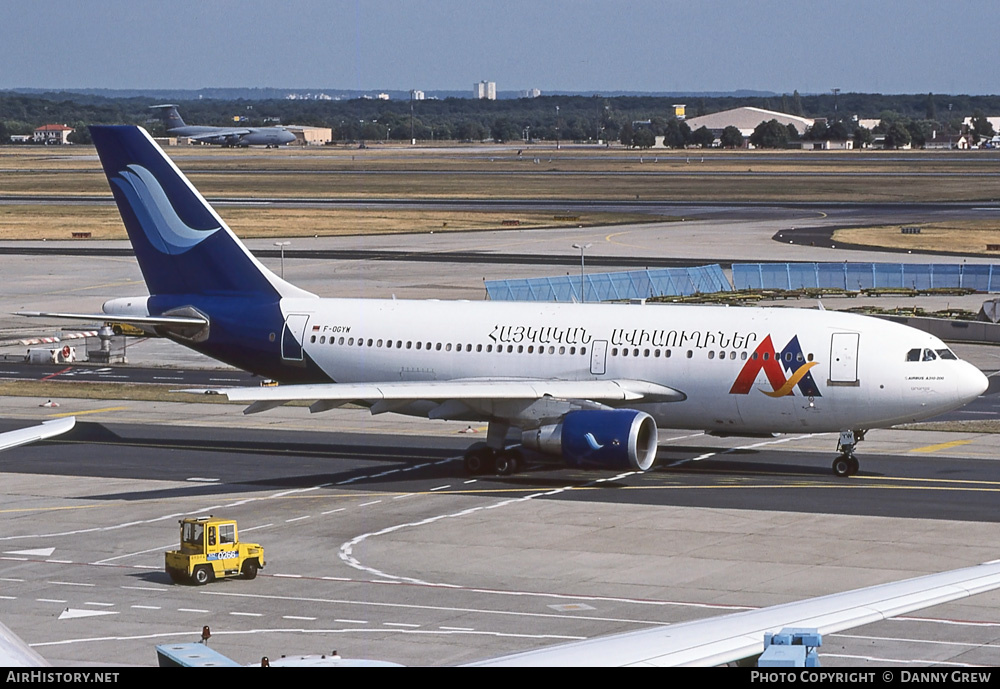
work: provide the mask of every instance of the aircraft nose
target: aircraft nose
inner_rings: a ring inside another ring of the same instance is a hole
[[[989,385],[989,380],[979,369],[967,362],[962,362],[965,364],[964,369],[958,379],[958,392],[960,397],[968,401],[972,400],[983,394],[987,389]]]

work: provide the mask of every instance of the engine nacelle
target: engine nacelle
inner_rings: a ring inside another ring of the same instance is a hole
[[[522,445],[545,453],[561,455],[566,464],[573,467],[587,468],[647,470],[651,468],[655,460],[657,449],[657,429],[654,419],[647,413],[635,410],[622,409],[618,410],[582,410],[568,413],[559,424],[545,426],[522,433]]]

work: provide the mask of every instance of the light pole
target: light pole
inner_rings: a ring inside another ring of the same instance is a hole
[[[555,105],[556,121],[555,125],[556,139],[556,146],[557,150],[560,149],[559,134],[559,113],[560,107]]]
[[[573,248],[579,249],[581,257],[581,265],[580,284],[581,288],[580,292],[581,296],[581,302],[585,302],[585,284],[584,280],[585,270],[585,264],[584,253],[586,249],[591,247],[593,243],[589,243],[585,244],[572,244]]]
[[[281,262],[280,265],[281,278],[283,279],[284,265],[284,257],[285,247],[290,245],[290,241],[284,241],[280,242],[274,242],[274,246],[279,247],[280,249]]]

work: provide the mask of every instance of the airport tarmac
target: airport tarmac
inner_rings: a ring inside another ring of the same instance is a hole
[[[246,664],[282,654],[331,652],[416,665],[460,663],[551,643],[767,605],[996,559],[994,495],[1000,483],[1000,453],[989,435],[874,430],[862,448],[862,475],[844,481],[829,474],[834,436],[787,436],[771,439],[718,439],[691,432],[660,432],[664,468],[644,475],[580,472],[534,465],[521,477],[467,479],[460,470],[460,449],[484,429],[455,423],[419,421],[352,410],[312,416],[299,407],[244,418],[235,406],[64,400],[59,410],[37,407],[37,400],[3,398],[4,428],[75,412],[82,426],[67,438],[5,452],[0,537],[0,578],[5,622],[57,664],[152,664],[155,643],[197,639],[202,625],[212,626],[212,647]],[[1000,661],[1000,594],[991,593],[826,638],[821,658],[826,665],[993,665]],[[224,514],[239,519],[244,538],[265,544],[268,564],[256,581],[229,580],[202,587],[173,586],[162,572],[162,553],[176,538],[176,520],[187,514]]]
[[[197,640],[203,624],[213,627],[212,647],[244,663],[283,654],[331,652],[416,665],[461,663],[553,643],[820,595],[997,559],[995,494],[1000,487],[1000,451],[989,434],[874,430],[860,448],[862,475],[842,481],[829,474],[836,441],[832,435],[727,440],[663,428],[660,439],[667,468],[642,476],[543,468],[509,479],[463,477],[456,458],[484,429],[466,424],[431,422],[345,409],[312,416],[302,407],[243,417],[239,406],[59,399],[59,409],[39,407],[43,399],[0,398],[4,429],[64,414],[78,415],[81,435],[9,451],[0,456],[0,605],[4,622],[56,664],[153,664],[155,643]],[[535,252],[568,252],[571,243],[592,241],[609,250],[712,258],[735,243],[749,257],[846,260],[834,250],[784,246],[769,240],[776,230],[800,219],[754,212],[744,223],[732,218],[647,226],[341,240],[344,245]],[[820,653],[825,665],[1000,665],[1000,593],[994,592],[828,637]],[[285,277],[322,295],[483,298],[482,279],[546,275],[546,266],[285,260]],[[29,259],[5,257],[3,310],[94,311],[107,298],[144,293],[141,278],[132,258],[73,259],[36,256]],[[266,545],[268,564],[256,581],[227,580],[204,587],[173,586],[162,572],[162,553],[176,541],[179,516],[208,513],[237,517],[244,535]],[[199,357],[178,358],[175,344],[156,342],[131,349],[143,363],[196,366]],[[51,326],[4,318],[4,336]],[[875,252],[851,252],[850,260],[877,260]],[[985,363],[996,359],[990,350],[975,350]]]

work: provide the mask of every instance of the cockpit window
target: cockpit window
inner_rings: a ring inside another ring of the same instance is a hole
[[[922,349],[916,348],[908,351],[906,358],[906,362],[913,362],[921,360],[921,355]]]
[[[937,359],[937,356],[933,350],[927,349],[923,349],[923,361],[932,361]]]
[[[945,348],[936,350],[938,357],[943,360],[956,360],[959,358],[949,349]]]

